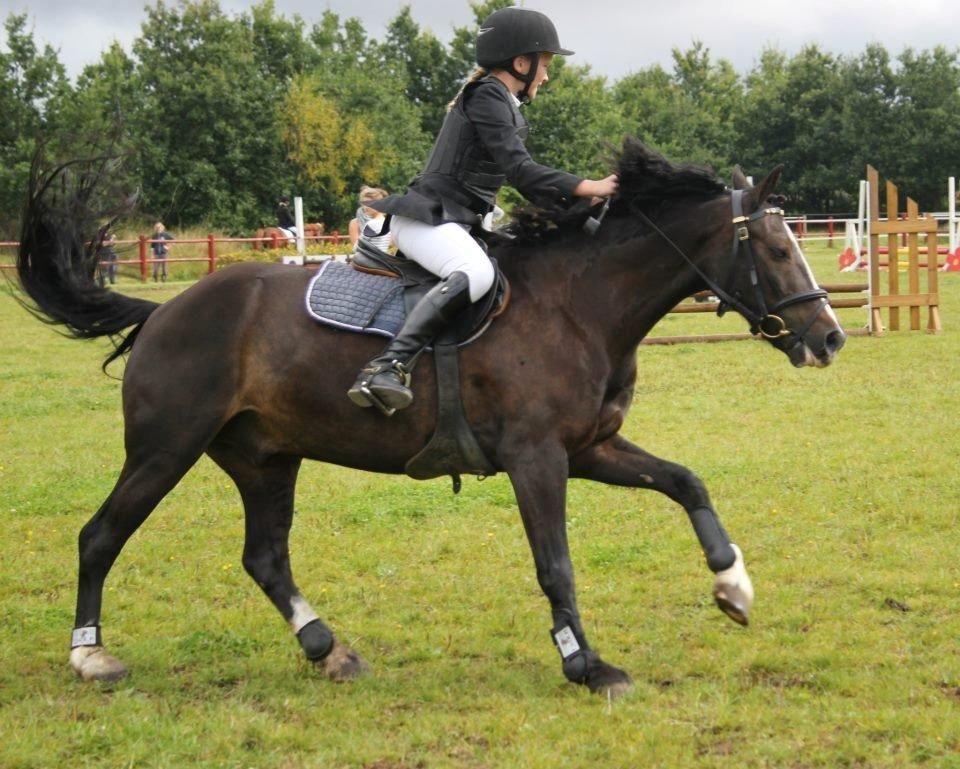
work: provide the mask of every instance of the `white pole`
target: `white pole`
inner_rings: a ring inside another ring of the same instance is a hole
[[[869,223],[871,215],[869,203],[869,182],[861,179],[861,206],[864,213],[863,224],[864,239],[867,244],[867,271],[868,283],[867,294],[868,302],[867,306],[868,318],[868,330],[870,334],[874,334],[872,304],[873,293],[871,260],[875,255],[871,254],[869,245],[870,229]]]
[[[869,250],[870,246],[870,239],[867,222],[868,213],[867,208],[867,183],[865,179],[860,179],[860,200],[857,206],[857,247],[857,264],[859,264],[863,258],[862,253],[865,248]]]
[[[951,254],[955,252],[958,246],[958,224],[956,214],[956,190],[955,177],[951,176],[948,181],[948,202],[949,218],[948,222],[949,244],[949,250]]]
[[[298,252],[302,257],[305,253],[304,224],[302,198],[298,196],[294,198],[295,210],[295,220],[297,231],[297,237],[296,242]]]

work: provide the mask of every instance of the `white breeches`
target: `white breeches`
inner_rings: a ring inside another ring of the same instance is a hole
[[[392,216],[390,229],[397,247],[405,256],[441,278],[445,278],[457,270],[467,275],[471,301],[477,301],[490,290],[495,276],[492,264],[482,248],[471,236],[464,226],[451,222],[435,226],[403,216]]]

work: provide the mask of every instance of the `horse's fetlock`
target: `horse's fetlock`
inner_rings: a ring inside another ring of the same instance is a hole
[[[563,660],[562,665],[564,676],[573,683],[582,684],[586,682],[589,667],[586,652],[580,651],[573,656]]]
[[[321,661],[329,655],[334,646],[334,637],[332,631],[319,619],[315,619],[304,626],[296,635],[308,660],[315,662]]]

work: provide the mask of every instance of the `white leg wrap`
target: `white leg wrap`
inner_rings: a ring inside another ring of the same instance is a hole
[[[724,591],[725,587],[738,590],[746,600],[747,604],[744,608],[749,609],[754,599],[754,591],[751,580],[747,572],[741,550],[736,544],[730,543],[736,555],[735,561],[729,568],[717,573],[714,589],[715,593]]]
[[[307,601],[301,595],[295,595],[291,600],[291,607],[293,612],[289,623],[295,635],[306,625],[319,618]]]

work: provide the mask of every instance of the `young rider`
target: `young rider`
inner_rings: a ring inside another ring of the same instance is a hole
[[[600,180],[587,180],[534,162],[523,145],[528,129],[518,106],[535,98],[540,86],[549,79],[547,69],[555,54],[568,55],[574,53],[561,47],[555,27],[545,14],[514,6],[494,12],[479,28],[476,49],[478,69],[452,102],[423,172],[412,181],[405,192],[370,205],[389,215],[394,242],[404,255],[442,278],[409,313],[402,328],[383,352],[366,365],[347,394],[356,405],[367,407],[377,403],[398,410],[411,404],[410,373],[421,350],[462,310],[488,293],[495,277],[491,262],[470,233],[494,207],[498,190],[507,181],[534,203],[557,206],[571,203],[574,197],[607,197],[617,192],[618,182],[615,174]]]

